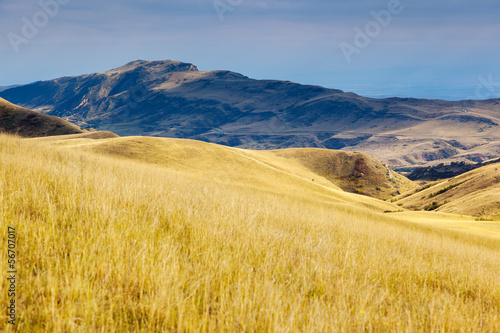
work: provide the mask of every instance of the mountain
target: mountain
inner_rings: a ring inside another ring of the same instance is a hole
[[[23,137],[38,137],[81,133],[85,132],[81,128],[62,119],[56,117],[43,114],[20,107],[9,102],[2,98],[0,98],[0,132],[13,134],[17,134]]]
[[[17,87],[20,85],[13,85],[11,86],[0,86],[0,92],[4,91],[8,89],[15,88],[13,87]]]
[[[476,169],[444,181],[427,185],[415,191],[404,194],[395,200],[401,207],[413,210],[434,210],[442,212],[471,215],[497,219],[500,218],[500,163],[494,163]]]
[[[257,80],[229,71],[199,71],[194,65],[175,61],[150,61],[139,60],[106,72],[50,80],[13,88],[0,92],[1,96],[25,107],[62,118],[79,125],[109,130],[120,135],[138,135],[196,139],[240,148],[261,149],[276,149],[296,147],[313,147],[365,152],[376,157],[389,166],[402,170],[450,161],[471,161],[478,162],[500,157],[500,100],[450,102],[446,101],[402,98],[372,99],[339,90],[275,80]]]

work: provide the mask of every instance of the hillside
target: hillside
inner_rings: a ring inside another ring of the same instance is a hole
[[[92,132],[87,132],[75,134],[71,134],[54,136],[44,137],[28,138],[27,140],[38,142],[63,142],[67,140],[97,140],[115,138],[120,137],[116,134],[108,131],[90,131]],[[71,141],[74,142],[76,141]]]
[[[444,164],[444,163],[433,166],[417,168],[411,172],[408,176],[409,179],[414,180],[420,180],[433,181],[445,179],[455,177],[467,172],[471,171],[490,164],[500,163],[500,159],[494,159],[483,162],[473,163],[457,162],[453,162],[449,164]]]
[[[338,90],[275,80],[254,80],[240,74],[227,71],[199,71],[194,65],[175,61],[147,61],[139,60],[106,72],[39,82],[0,92],[1,96],[21,105],[41,112],[60,117],[79,125],[109,130],[120,135],[138,135],[195,139],[246,149],[277,149],[297,147],[312,147],[366,152],[394,168],[411,168],[415,166],[462,160],[479,162],[500,157],[500,100],[449,102],[445,101],[401,98],[371,99]]]
[[[58,135],[75,134],[85,132],[81,128],[75,125],[56,117],[43,114],[20,107],[0,98],[0,132],[20,135],[23,137],[37,137]]]
[[[22,283],[17,284],[16,304],[24,332],[130,332],[201,331],[330,332],[435,331],[496,332],[500,330],[498,315],[500,311],[500,235],[492,224],[473,234],[460,228],[478,223],[454,215],[429,212],[384,214],[381,209],[398,207],[389,203],[349,193],[299,177],[302,172],[309,172],[295,158],[289,167],[296,175],[278,170],[259,160],[253,160],[238,150],[185,140],[137,138],[77,138],[62,140],[22,140],[0,134],[0,222],[16,230]],[[8,304],[7,279],[1,279],[0,303]],[[148,147],[150,153],[165,149],[170,153],[164,157],[143,152]],[[418,218],[444,224],[436,227],[418,222]],[[0,324],[0,331],[12,331],[4,319]],[[266,158],[277,163],[271,151]],[[229,178],[221,177],[226,170]]]
[[[478,216],[487,218],[500,219],[500,163],[496,163],[473,170],[445,181],[439,182],[432,186],[427,185],[424,189],[413,194],[407,193],[398,198],[397,203],[405,208],[415,210],[435,210],[441,212],[445,212]]]
[[[363,153],[336,151],[337,150],[295,148],[295,149],[276,150],[268,152],[260,151],[256,153],[262,155],[269,154],[292,161],[296,161],[303,165],[318,175],[332,182],[346,192],[361,194],[381,199],[387,199],[401,193],[417,187],[413,182],[389,169],[379,161],[368,155]]]
[[[270,151],[253,151],[227,147],[198,141],[177,139],[138,137],[113,138],[105,140],[91,140],[80,136],[67,140],[51,139],[52,143],[59,146],[134,160],[167,167],[172,170],[210,178],[215,181],[276,192],[294,193],[299,197],[303,191],[312,191],[320,195],[333,195],[332,189],[336,191],[339,202],[378,206],[380,211],[391,209],[395,207],[358,196],[350,196],[338,190],[361,194],[381,199],[390,198],[399,192],[403,192],[417,187],[413,182],[389,170],[378,161],[365,154],[319,149],[297,149]]]

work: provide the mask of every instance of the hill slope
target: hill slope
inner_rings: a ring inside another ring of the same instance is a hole
[[[42,112],[61,117],[77,124],[109,130],[121,135],[141,135],[197,139],[236,147],[254,149],[274,149],[296,147],[313,147],[366,152],[393,167],[410,167],[449,159],[482,161],[500,156],[500,100],[450,102],[434,100],[392,98],[388,99],[371,99],[338,90],[274,80],[253,80],[243,75],[227,71],[198,71],[195,65],[172,61],[157,61],[151,62],[139,60],[106,72],[34,83],[0,92],[0,95],[19,104]]]
[[[442,182],[411,195],[403,195],[397,203],[408,209],[419,209],[436,210],[442,212],[446,212],[479,216],[490,218],[500,219],[500,163],[496,163],[479,168]]]
[[[153,150],[166,148],[159,139],[141,141],[128,152],[122,149],[128,138],[98,139],[82,138],[59,141],[20,140],[0,134],[0,220],[5,229],[14,228],[18,239],[16,251],[21,254],[22,282],[16,285],[16,303],[23,332],[139,332],[198,331],[329,332],[442,331],[499,332],[500,272],[499,239],[484,235],[472,236],[465,232],[454,232],[402,221],[389,214],[377,213],[378,209],[339,203],[339,198],[367,200],[385,205],[390,204],[298,179],[293,182],[262,162],[249,160],[231,149],[181,140],[169,142],[171,155],[161,160],[135,161],[127,154],[134,151],[139,159],[155,157],[139,155],[147,143]],[[230,182],[215,178],[213,170],[195,165],[200,153],[202,160],[231,164]],[[233,183],[253,172],[247,168],[262,168],[255,175],[256,188]],[[0,285],[0,303],[9,304],[7,278]],[[9,331],[7,320],[0,322],[0,331]],[[188,170],[182,165],[186,158],[194,165]],[[275,179],[270,183],[258,183],[265,178]],[[269,170],[269,177],[259,172]]]
[[[378,206],[380,211],[391,209],[395,207],[363,197],[349,195],[341,190],[383,199],[391,197],[397,192],[417,188],[414,183],[384,167],[381,163],[364,154],[316,149],[303,149],[268,151],[252,151],[228,147],[192,140],[139,137],[125,137],[102,140],[76,139],[62,141],[54,140],[53,144],[70,148],[134,160],[167,167],[172,170],[202,177],[208,177],[215,181],[262,189],[274,193],[278,192],[293,193],[299,197],[304,190],[308,193],[312,190],[319,195],[336,196],[340,202]]]
[[[434,181],[438,180],[451,178],[476,169],[491,164],[500,163],[500,159],[495,159],[477,163],[453,162],[450,164],[439,164],[434,166],[417,168],[410,173],[407,177],[412,180],[419,180]]]
[[[23,137],[37,137],[57,135],[75,134],[85,132],[81,128],[62,119],[56,117],[43,114],[20,107],[0,98],[0,132],[13,134],[17,134]]]
[[[296,161],[309,169],[319,176],[323,177],[340,187],[343,191],[366,195],[380,199],[387,199],[408,190],[416,188],[416,184],[404,177],[394,172],[389,169],[379,161],[364,153],[337,151],[336,150],[295,148],[295,149],[276,150],[267,152],[263,151],[253,152],[261,156],[268,154],[291,161]]]

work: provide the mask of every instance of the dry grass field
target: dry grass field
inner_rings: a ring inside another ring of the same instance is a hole
[[[327,178],[315,174],[296,160],[274,159],[269,154],[258,159],[233,149],[182,140],[158,141],[118,138],[95,140],[83,137],[71,140],[53,141],[22,140],[10,136],[0,135],[0,219],[3,246],[6,250],[7,226],[15,227],[18,234],[17,326],[8,325],[5,314],[1,315],[0,331],[17,332],[387,332],[500,332],[500,239],[487,229],[474,233],[421,222],[432,212],[383,213],[398,210],[399,206],[371,198],[343,192]],[[474,219],[439,213],[439,219],[455,224]],[[1,279],[0,304],[7,304],[7,280]],[[7,271],[5,254],[0,269]]]
[[[500,164],[496,163],[482,167],[444,181],[432,183],[419,189],[404,194],[395,198],[402,207],[415,210],[434,210],[442,212],[479,216],[485,219],[500,221]]]
[[[327,187],[381,199],[391,198],[398,193],[418,189],[417,184],[390,170],[379,161],[366,154],[323,149],[291,149],[264,151],[247,150],[217,145],[199,141],[148,137],[127,137],[119,138],[111,136],[108,132],[96,132],[71,136],[37,138],[36,141],[49,141],[56,145],[81,150],[155,164],[190,173],[207,174],[217,178],[229,178],[233,184],[238,183],[244,186],[256,186],[256,180],[262,180],[262,186],[266,188],[274,182],[286,187],[298,181],[303,185],[310,187],[311,183],[320,184]],[[380,205],[379,201],[371,200],[372,204]],[[97,138],[108,138],[108,140],[94,140]],[[356,201],[361,200],[356,196]],[[278,182],[274,180],[277,176]]]

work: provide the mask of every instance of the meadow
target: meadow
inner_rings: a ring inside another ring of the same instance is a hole
[[[7,248],[7,227],[15,227],[18,234],[17,325],[8,325],[5,314],[1,315],[0,330],[7,332],[394,332],[500,332],[500,238],[485,233],[472,233],[414,221],[410,213],[384,214],[390,203],[346,193],[334,188],[278,173],[266,176],[262,170],[252,173],[253,164],[245,164],[240,168],[225,169],[222,177],[213,165],[199,166],[192,172],[167,167],[152,157],[153,164],[119,155],[21,139],[0,134],[0,223],[3,249]],[[8,280],[1,278],[0,304],[7,304]],[[7,271],[7,256],[1,258],[2,273]],[[227,159],[212,155],[211,160],[224,164]]]

